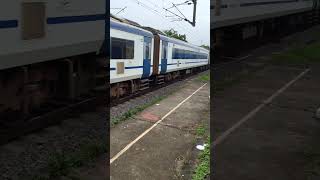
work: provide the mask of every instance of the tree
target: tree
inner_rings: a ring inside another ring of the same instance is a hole
[[[208,50],[210,50],[210,47],[207,45],[203,45],[199,46],[202,47]]]
[[[187,42],[186,37],[186,35],[185,34],[181,35],[183,34],[178,34],[178,32],[173,29],[169,29],[171,30],[164,30],[164,32],[167,36],[181,40]]]

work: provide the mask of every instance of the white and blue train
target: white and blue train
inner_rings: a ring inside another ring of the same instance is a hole
[[[276,38],[278,39],[284,35],[302,30],[303,30],[316,24],[320,23],[320,0],[242,0],[238,1],[230,0],[211,0],[211,21],[212,47],[215,52],[215,57],[219,56],[219,54],[225,56],[233,56],[233,51],[237,50],[241,52],[243,47],[246,47],[247,45],[265,41],[267,39],[272,39]]]
[[[107,37],[105,27],[108,19],[106,15],[107,1],[101,0],[55,0],[2,0],[0,3],[0,120],[4,116],[23,114],[27,115],[42,108],[44,104],[52,103],[62,99],[75,99],[81,95],[90,93],[105,82],[101,77],[108,78],[105,72],[106,57],[102,58],[101,50]]]
[[[182,73],[188,73],[194,70],[203,70],[208,68],[209,60],[209,51],[201,47],[195,46],[180,40],[168,37],[151,28],[147,28],[127,23],[122,20],[111,18],[110,23],[111,52],[110,69],[111,97],[117,97],[143,89],[149,86],[149,82],[159,84],[177,78]]]

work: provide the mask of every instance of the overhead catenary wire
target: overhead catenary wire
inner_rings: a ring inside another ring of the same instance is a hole
[[[173,5],[170,7],[166,9],[171,9],[178,6],[185,5],[190,5],[193,3],[190,1],[186,1],[182,3],[174,4],[174,3],[170,1],[168,2],[171,2]]]
[[[187,19],[185,15],[179,10],[175,4],[173,4],[174,6],[185,19]]]
[[[123,11],[128,7],[126,5],[125,7],[121,9],[121,10],[116,13],[116,15]]]
[[[156,14],[160,17],[167,21],[168,19],[163,15],[162,15],[160,11],[152,8],[148,6],[144,3],[138,0],[131,0],[134,1],[139,5],[142,7],[143,7]],[[187,36],[192,36],[193,38],[195,37],[191,34],[193,33],[191,32],[187,29],[185,28],[187,27],[182,26],[175,22],[171,22],[173,23],[177,26],[181,28],[179,29],[182,29],[190,34]],[[163,10],[163,9],[158,6],[159,8],[159,9]],[[173,29],[172,26],[171,29]]]
[[[179,27],[177,28],[183,31],[181,32],[185,31],[184,32],[188,33],[188,37],[191,37],[193,39],[197,39],[189,29],[185,26],[183,26],[176,22],[170,22],[168,18],[160,12],[164,12],[162,8],[158,6],[158,10],[149,6],[140,0],[130,0],[133,2],[144,8],[160,17],[164,20],[174,24],[176,28]],[[143,23],[144,20],[139,17],[136,18],[140,19]],[[176,29],[171,26],[170,29]],[[162,25],[164,24],[162,23],[161,23]],[[167,26],[169,25],[167,24],[166,24]]]
[[[193,22],[191,21],[187,18],[186,17],[179,9],[177,6],[177,4],[172,3],[172,7],[168,8],[163,8],[163,9],[172,14],[184,20],[189,23],[193,26],[195,26],[195,9],[194,9]],[[170,9],[174,7],[180,14],[184,17],[182,17],[179,15],[175,13],[168,9]],[[194,5],[195,6],[196,6],[196,0],[192,0],[192,1]],[[179,5],[181,5],[189,2],[190,1],[186,1],[186,2],[178,4]],[[195,8],[197,7],[193,7]]]

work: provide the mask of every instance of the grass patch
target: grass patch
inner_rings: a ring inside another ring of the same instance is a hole
[[[240,82],[241,82],[241,80],[247,79],[253,76],[254,73],[258,71],[258,69],[255,69],[250,72],[247,70],[243,70],[240,72],[236,74],[229,75],[224,78],[221,80],[214,82],[213,87],[214,90],[213,91],[214,93],[220,91],[222,91],[231,86]]]
[[[197,127],[196,132],[197,136],[202,136],[203,137],[204,136],[206,132],[205,128],[201,125]]]
[[[74,153],[67,153],[63,152],[51,154],[49,157],[48,163],[46,171],[48,171],[48,175],[36,175],[31,178],[33,180],[48,180],[55,179],[59,177],[66,176],[70,179],[80,179],[75,176],[68,176],[69,173],[75,168],[83,167],[84,166],[88,165],[93,162],[99,156],[107,152],[108,148],[104,143],[95,142],[92,142],[88,143],[84,143],[84,144],[80,146],[79,151]]]
[[[134,108],[129,110],[130,111],[125,112],[124,114],[120,116],[115,118],[111,118],[111,127],[115,126],[117,124],[130,118],[138,113],[142,111],[148,107],[153,105],[167,97],[168,95],[164,96],[163,96],[156,98],[150,102],[140,106]]]
[[[199,125],[196,130],[196,134],[204,139],[208,139],[206,141],[207,146],[205,146],[205,148],[198,156],[198,162],[196,167],[192,176],[192,180],[204,180],[210,173],[210,136],[205,134],[208,132],[204,126],[205,125]]]
[[[199,159],[198,165],[197,166],[192,177],[192,180],[204,180],[210,173],[210,141],[208,137],[207,144],[208,144],[205,148],[199,155],[198,159]]]
[[[320,61],[320,42],[319,42],[301,47],[295,47],[288,50],[284,52],[279,54],[275,54],[271,56],[271,63],[277,65],[306,65],[314,63],[319,63]]]
[[[304,152],[304,156],[307,163],[305,166],[304,170],[306,174],[308,180],[319,178],[320,178],[320,149],[319,145],[317,145],[315,146],[306,148]]]
[[[209,82],[210,80],[210,74],[204,74],[198,77],[199,82],[200,81],[205,82]]]

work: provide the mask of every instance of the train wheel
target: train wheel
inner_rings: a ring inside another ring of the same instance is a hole
[[[165,75],[165,80],[167,81],[171,81],[172,80],[172,76],[171,73],[169,73]]]

